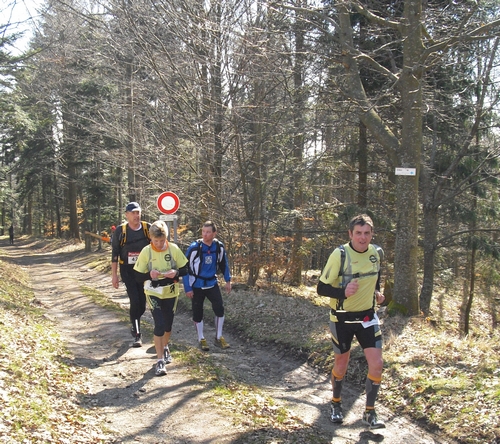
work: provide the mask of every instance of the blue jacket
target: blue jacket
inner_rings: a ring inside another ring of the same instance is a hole
[[[195,288],[214,287],[217,283],[217,272],[222,273],[226,282],[231,281],[231,276],[226,252],[223,244],[215,238],[210,246],[206,245],[199,239],[190,245],[186,253],[186,257],[188,260],[189,274],[183,277],[184,291],[188,292]]]

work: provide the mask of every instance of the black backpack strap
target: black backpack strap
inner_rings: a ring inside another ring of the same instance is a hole
[[[188,264],[194,263],[194,261],[198,258],[200,258],[199,269],[201,269],[202,244],[202,240],[198,239],[197,241],[196,239],[197,244],[196,251],[193,258],[191,259],[192,254],[193,256],[193,252],[190,253],[188,259]],[[200,276],[197,274],[193,268],[190,273],[195,277],[195,282],[197,281]]]

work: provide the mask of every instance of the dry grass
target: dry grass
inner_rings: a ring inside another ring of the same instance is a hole
[[[498,358],[500,351],[500,332],[491,330],[476,323],[473,334],[466,337],[461,336],[456,323],[442,321],[437,323],[428,318],[418,317],[413,319],[391,318],[385,321],[386,339],[384,389],[381,393],[381,399],[394,410],[423,422],[432,428],[440,429],[448,435],[468,443],[500,442],[500,370],[498,366]]]
[[[4,443],[59,442],[86,443],[109,442],[109,437],[104,431],[102,420],[92,412],[79,406],[87,391],[87,373],[77,367],[72,366],[70,357],[57,334],[52,323],[44,317],[43,310],[34,299],[33,291],[29,286],[29,278],[21,268],[0,260],[0,325],[2,325],[2,340],[0,344],[0,397],[2,401],[0,412],[0,440]]]

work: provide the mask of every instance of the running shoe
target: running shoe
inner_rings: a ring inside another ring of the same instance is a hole
[[[384,422],[380,420],[378,420],[377,415],[374,409],[370,409],[372,410],[366,410],[363,415],[362,420],[363,423],[369,426],[370,429],[375,429],[384,428],[386,427]]]
[[[205,338],[204,338],[199,341],[199,342],[201,350],[205,351],[209,351],[209,347],[207,342]]]
[[[331,410],[330,419],[332,423],[334,423],[339,424],[343,422],[344,418],[342,409],[341,402],[336,402],[332,401],[331,404]]]
[[[221,347],[219,348],[226,349],[230,347],[230,346],[222,336],[218,339],[216,338],[214,342],[216,346]]]
[[[141,347],[142,345],[142,335],[140,334],[136,334],[134,340],[133,344],[131,345],[134,347]]]
[[[157,376],[162,376],[167,374],[165,366],[165,363],[163,359],[159,359],[161,360],[158,360],[156,365],[155,374]]]

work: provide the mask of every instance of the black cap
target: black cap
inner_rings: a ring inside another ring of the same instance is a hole
[[[128,212],[137,211],[141,211],[141,209],[140,205],[136,202],[131,202],[127,204],[125,211]]]

